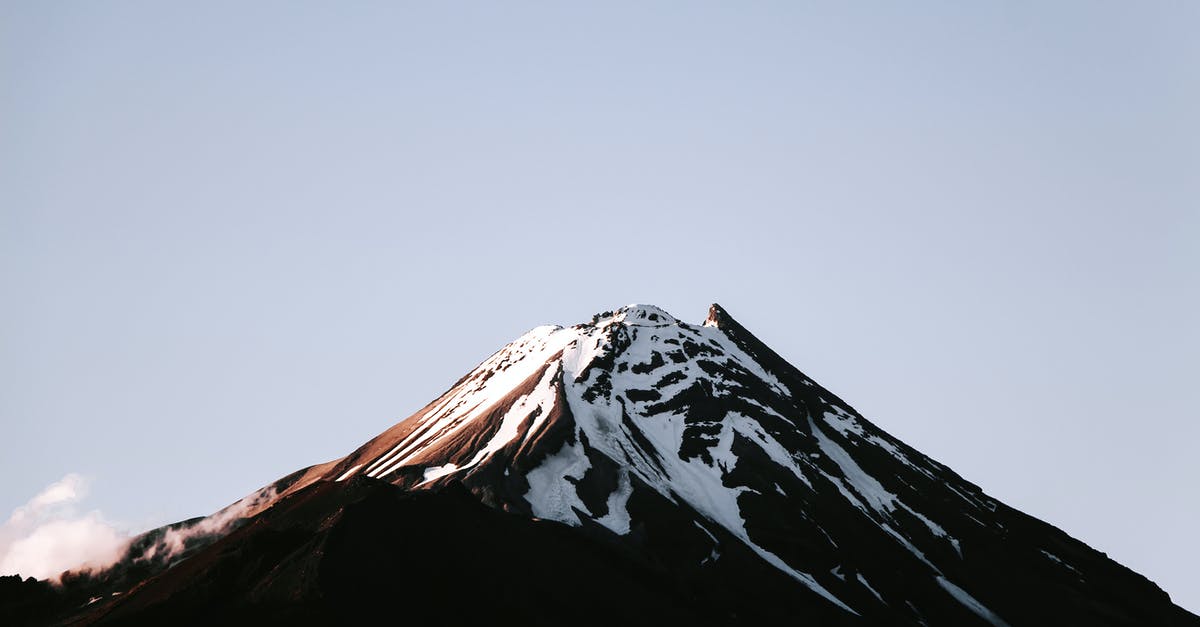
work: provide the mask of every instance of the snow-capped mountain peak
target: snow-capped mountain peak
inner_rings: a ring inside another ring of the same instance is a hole
[[[987,508],[989,501],[968,484],[917,490],[912,486],[935,477],[940,467],[886,435],[786,363],[714,303],[704,324],[688,324],[653,305],[633,304],[569,327],[538,326],[491,356],[429,406],[331,466],[319,468],[295,488],[317,479],[347,480],[359,474],[415,489],[431,489],[459,481],[503,509],[573,525],[597,523],[617,534],[629,534],[642,522],[629,503],[634,496],[693,511],[695,526],[706,533],[718,530],[843,610],[854,612],[850,601],[831,591],[838,577],[804,568],[771,541],[765,511],[799,510],[792,522],[832,550],[838,542],[811,514],[816,507],[853,510],[932,577],[943,575],[927,554],[960,554],[959,540],[922,511],[931,498],[957,501],[966,509]],[[889,460],[910,476],[875,477],[857,462],[860,456]]]
[[[662,617],[690,616],[696,624],[776,624],[800,617],[821,624],[1196,624],[1154,585],[1064,533],[998,502],[950,470],[889,435],[786,361],[714,303],[702,324],[685,323],[655,305],[635,304],[595,315],[585,324],[537,326],[488,357],[434,401],[341,459],[297,471],[231,509],[253,521],[206,549],[217,535],[195,536],[205,523],[180,523],[197,566],[149,586],[135,600],[174,598],[185,580],[213,585],[207,564],[225,564],[258,583],[244,603],[257,608],[272,589],[282,598],[361,599],[388,594],[380,585],[409,573],[408,585],[451,599],[453,588],[414,570],[418,554],[425,569],[457,569],[445,577],[460,582],[466,566],[504,578],[515,568],[570,599],[606,599],[596,615],[576,612],[570,620],[581,624],[662,623]],[[524,589],[496,588],[497,602],[551,622],[563,622],[562,609],[524,606]],[[162,538],[148,534],[130,564],[145,562]],[[150,616],[123,600],[115,603],[132,616]],[[432,548],[420,537],[441,536],[444,544]],[[631,606],[603,595],[618,589]],[[285,557],[259,564],[266,550]],[[479,584],[471,594],[489,594],[494,586]],[[373,593],[346,591],[349,580]],[[421,536],[408,543],[404,528]],[[297,584],[318,592],[295,592]]]

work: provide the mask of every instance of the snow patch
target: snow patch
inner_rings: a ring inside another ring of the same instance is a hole
[[[1078,570],[1057,556],[1043,549],[1038,550],[1046,557],[1055,563],[1071,571],[1081,578],[1082,578],[1082,573]]]
[[[335,481],[340,482],[345,480],[351,476],[357,471],[363,467],[363,464],[357,464],[338,477]]]
[[[946,579],[945,577],[937,576],[937,583],[951,595],[957,601],[984,620],[997,627],[1006,627],[1009,625],[992,611],[977,600],[964,590]]]
[[[452,463],[449,463],[444,465],[440,466],[426,468],[423,473],[423,483],[427,483],[436,479],[453,473],[460,469],[458,466]]]
[[[572,483],[568,482],[566,478],[581,479],[590,465],[581,445],[577,442],[564,444],[560,451],[546,458],[541,464],[526,475],[526,480],[530,487],[524,498],[530,503],[534,516],[545,519],[555,520],[576,526],[581,524],[576,511],[589,511],[579,498]]]
[[[873,588],[863,576],[860,572],[856,576],[857,580],[865,587],[881,602],[886,603],[878,591]]]
[[[810,417],[809,424],[812,433],[821,451],[839,467],[844,477],[861,497],[858,502],[864,502],[876,511],[882,514],[888,514],[896,508],[897,496],[884,488],[877,480],[862,469],[846,451],[817,428]]]
[[[622,469],[619,475],[619,482],[617,487],[607,500],[608,513],[595,521],[620,535],[629,534],[631,521],[627,506],[633,487],[627,470]]]

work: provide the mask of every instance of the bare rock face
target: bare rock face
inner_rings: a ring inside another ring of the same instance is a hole
[[[714,303],[704,324],[690,325],[651,305],[631,305],[571,327],[537,327],[492,355],[430,404],[339,460],[298,471],[241,502],[222,532],[191,536],[187,551],[157,562],[154,536],[148,534],[116,572],[77,583],[72,603],[86,593],[92,605],[66,609],[68,594],[29,589],[19,618],[33,623],[72,619],[88,624],[341,621],[378,615],[443,623],[760,625],[767,624],[1200,625],[1152,583],[1059,530],[1000,503],[950,470],[887,434],[791,365]]]

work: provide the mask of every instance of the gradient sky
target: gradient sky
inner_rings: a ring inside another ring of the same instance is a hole
[[[625,303],[650,302],[697,323],[714,300],[791,361],[885,429],[1012,505],[1052,523],[1161,584],[1177,602],[1198,612],[1200,384],[1200,4],[1188,2],[651,3],[79,2],[5,2],[0,10],[0,519],[69,472],[92,478],[87,507],[131,531],[212,511],[299,467],[341,456],[426,403],[501,345],[541,323],[571,324]]]

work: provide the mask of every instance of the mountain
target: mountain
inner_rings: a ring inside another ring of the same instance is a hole
[[[405,622],[530,624],[855,625],[1200,625],[1200,619],[1176,606],[1155,584],[1052,526],[1006,506],[950,470],[887,434],[770,349],[716,304],[702,325],[685,324],[653,305],[631,305],[570,327],[540,326],[499,350],[431,403],[339,460],[297,471],[208,519],[189,521],[140,536],[126,559],[108,572],[67,575],[58,589],[35,581],[0,581],[0,606],[11,620],[107,625],[254,621],[337,623],[379,617]]]

